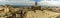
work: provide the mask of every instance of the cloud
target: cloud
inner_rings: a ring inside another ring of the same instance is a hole
[[[34,1],[26,0],[9,0],[9,2],[8,0],[9,4],[14,5],[20,5],[18,4],[22,5],[20,4],[25,5],[34,5]]]
[[[0,0],[0,2],[6,2],[8,0]]]
[[[0,0],[0,5],[5,4],[9,3],[8,2],[7,0]]]
[[[0,4],[6,4],[17,5],[34,5],[34,1],[28,0],[0,0]]]
[[[45,6],[60,6],[60,0],[43,0],[39,2],[38,1],[38,5]]]

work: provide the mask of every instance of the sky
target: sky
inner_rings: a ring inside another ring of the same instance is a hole
[[[0,0],[0,6],[2,4],[6,4],[17,5],[34,5],[35,3],[36,2],[40,0]]]
[[[60,6],[60,0],[43,0],[39,2],[38,1],[38,5],[45,6]]]
[[[17,5],[34,5],[35,3],[35,1],[31,0],[0,0],[0,6],[2,4],[6,4]]]
[[[38,5],[41,6],[60,6],[60,0],[0,0],[0,6],[2,4],[6,4],[17,5],[35,5],[35,2],[38,1]]]

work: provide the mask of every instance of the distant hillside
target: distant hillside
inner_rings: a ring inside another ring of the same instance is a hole
[[[30,6],[20,6],[16,5],[15,7],[15,5],[11,6],[16,8],[23,7],[32,7]]]

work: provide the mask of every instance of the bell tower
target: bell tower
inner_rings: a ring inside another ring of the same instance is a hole
[[[33,11],[34,10],[41,10],[41,6],[38,6],[38,3],[36,1],[34,6],[32,6]]]
[[[35,2],[35,6],[37,6],[37,2]]]

